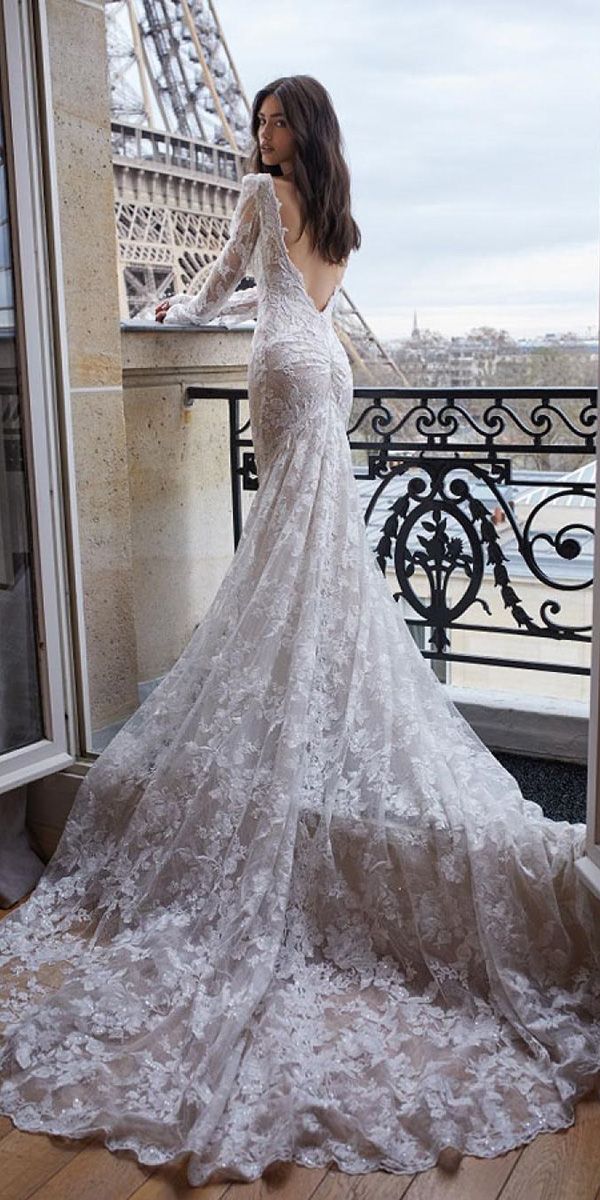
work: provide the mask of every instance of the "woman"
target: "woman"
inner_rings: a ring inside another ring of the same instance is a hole
[[[9,1022],[3,1060],[0,1106],[20,1127],[80,1137],[99,1134],[110,1148],[128,1147],[143,1163],[160,1164],[189,1154],[188,1181],[257,1178],[273,1160],[339,1165],[346,1172],[421,1170],[436,1162],[445,1148],[490,1157],[572,1122],[575,1101],[598,1084],[600,1038],[600,905],[580,883],[573,864],[584,848],[584,826],[550,822],[474,735],[419,654],[366,541],[345,429],[352,400],[351,370],[330,319],[345,262],[358,241],[336,119],[327,92],[309,76],[278,79],[258,93],[252,111],[256,169],[244,178],[229,240],[197,296],[158,305],[157,320],[178,324],[257,313],[248,380],[251,415],[260,484],[234,557],[211,606],[174,667],[95,763],[81,786],[60,844],[32,898],[0,926]],[[252,272],[256,287],[234,295],[237,282]]]

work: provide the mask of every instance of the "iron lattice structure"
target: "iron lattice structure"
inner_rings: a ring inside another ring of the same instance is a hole
[[[111,95],[111,129],[120,269],[120,303],[122,319],[153,317],[155,302],[172,291],[197,291],[225,242],[250,146],[249,118],[250,105],[228,46],[212,0],[106,0],[107,41]],[[379,384],[404,382],[399,368],[372,331],[345,289],[339,290],[335,326],[351,361],[357,382]]]

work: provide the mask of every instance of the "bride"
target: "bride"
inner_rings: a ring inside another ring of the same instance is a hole
[[[30,899],[0,924],[0,1007],[7,1025],[1,1062],[0,1107],[21,1129],[99,1139],[155,1165],[186,1157],[189,1183],[256,1178],[275,1160],[361,1171],[415,1172],[436,1164],[445,1148],[488,1158],[572,1123],[577,1098],[597,1088],[600,1069],[600,904],[580,882],[574,864],[584,849],[585,827],[547,819],[469,728],[416,648],[366,540],[346,432],[353,376],[331,319],[346,261],[361,239],[350,212],[349,177],[330,96],[316,80],[303,75],[275,80],[253,100],[254,168],[244,178],[228,241],[196,297],[179,295],[157,306],[157,320],[169,325],[257,315],[247,381],[260,484],[235,553],[213,603],[172,669],[96,761],[81,785],[58,848]],[[256,287],[234,291],[248,273]]]

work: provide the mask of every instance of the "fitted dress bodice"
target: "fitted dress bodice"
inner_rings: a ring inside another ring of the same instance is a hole
[[[352,408],[353,379],[348,357],[337,334],[332,318],[341,284],[335,285],[325,307],[320,311],[306,289],[302,274],[290,257],[286,247],[280,213],[281,204],[269,173],[245,175],[238,209],[232,223],[232,234],[221,267],[214,267],[198,297],[174,296],[165,323],[205,323],[212,315],[215,301],[223,296],[222,286],[231,287],[233,266],[240,278],[246,269],[256,280],[256,286],[236,293],[218,307],[219,320],[257,317],[248,366],[248,389],[250,413],[259,481],[277,453],[308,424],[318,423],[326,437],[329,421],[337,419],[345,428]]]

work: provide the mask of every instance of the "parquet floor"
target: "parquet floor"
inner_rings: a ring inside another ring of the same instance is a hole
[[[542,1134],[527,1146],[491,1160],[464,1157],[452,1173],[439,1167],[413,1176],[376,1172],[359,1176],[344,1175],[334,1167],[322,1170],[279,1164],[267,1170],[261,1180],[248,1184],[226,1183],[191,1189],[186,1183],[185,1163],[176,1168],[145,1168],[126,1152],[110,1153],[99,1141],[74,1141],[17,1131],[9,1118],[0,1116],[0,1200],[213,1200],[415,1200],[600,1200],[600,1101],[584,1100],[579,1104],[574,1126],[555,1134]]]

